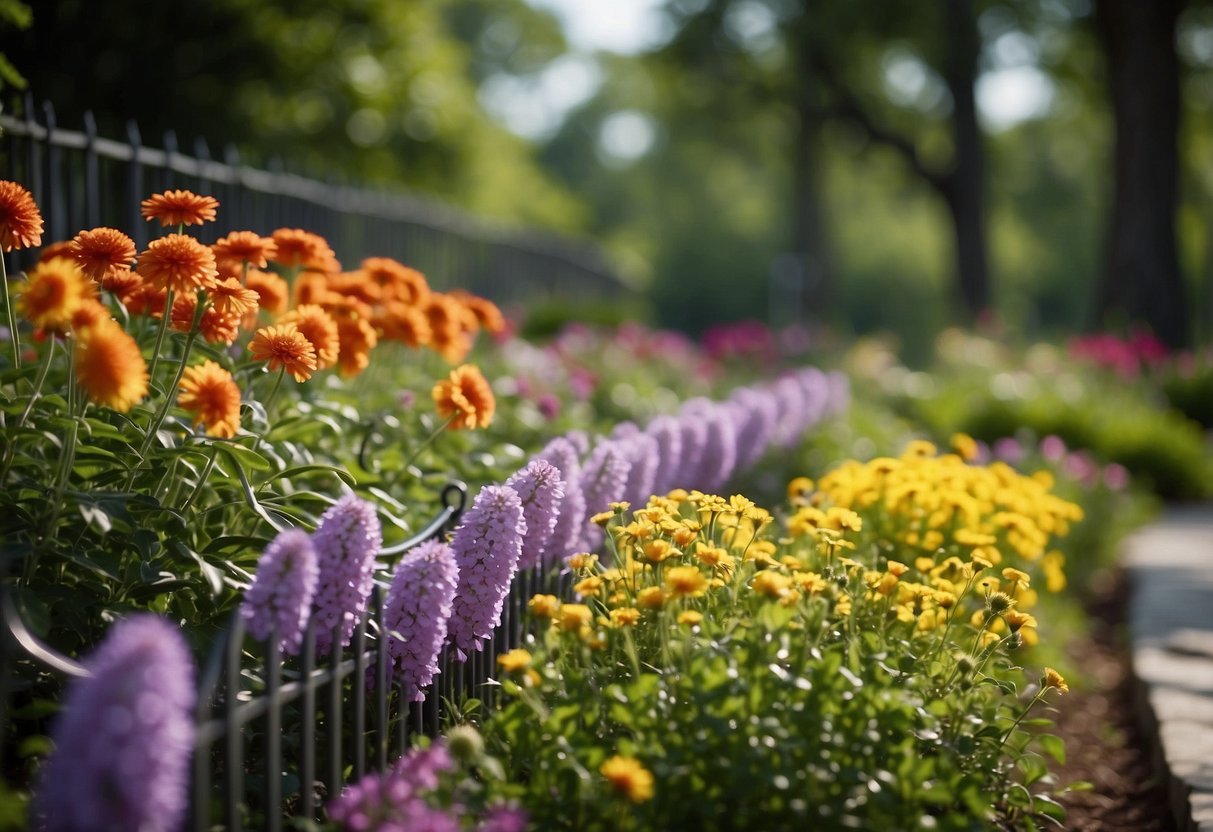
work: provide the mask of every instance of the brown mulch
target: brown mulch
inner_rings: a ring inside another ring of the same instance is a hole
[[[1095,786],[1091,791],[1070,793],[1061,800],[1068,810],[1067,829],[1079,832],[1176,832],[1177,828],[1172,817],[1160,773],[1153,769],[1150,738],[1138,723],[1133,702],[1133,681],[1130,669],[1125,620],[1127,609],[1127,588],[1123,574],[1109,575],[1094,591],[1088,610],[1091,621],[1090,634],[1075,640],[1068,653],[1086,681],[1080,686],[1076,684],[1069,695],[1057,702],[1056,724],[1052,730],[1066,740],[1067,762],[1060,770],[1060,784],[1087,780]]]

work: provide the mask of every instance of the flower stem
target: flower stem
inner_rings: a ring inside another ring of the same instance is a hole
[[[397,477],[393,480],[393,484],[399,480],[399,478],[428,446],[451,424],[458,414],[453,414],[440,424],[414,449],[412,453],[403,464]]]
[[[166,333],[170,322],[173,299],[173,291],[171,287],[167,289],[165,305],[153,349],[152,360],[149,369],[149,378],[153,383]]]
[[[12,298],[9,291],[6,264],[2,253],[0,253],[0,280],[3,284],[3,290],[8,327],[12,346],[14,368],[19,369],[21,365],[19,336],[17,330]]]
[[[14,431],[18,430],[24,425],[41,393],[42,388],[47,377],[54,353],[57,338],[51,337],[45,357],[27,404],[19,418],[9,430]],[[11,440],[6,450],[3,464],[0,468],[0,485],[5,481],[15,456],[16,442]]]
[[[279,391],[287,368],[284,365],[279,371],[267,396],[264,403],[266,422],[266,429],[264,434],[257,435],[252,446],[252,451],[257,451],[265,435],[268,435],[271,429],[271,409]]]
[[[206,482],[216,463],[217,453],[217,448],[213,441],[210,445],[211,452],[205,467],[200,474],[193,490],[189,497],[178,512],[183,516],[190,510],[198,497],[201,493]]]

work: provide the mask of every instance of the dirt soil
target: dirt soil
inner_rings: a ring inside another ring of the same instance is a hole
[[[1066,741],[1067,761],[1060,771],[1059,783],[1089,781],[1095,786],[1092,791],[1071,793],[1062,800],[1070,815],[1065,828],[1079,832],[1177,832],[1159,772],[1153,769],[1150,739],[1137,722],[1133,704],[1132,682],[1125,628],[1128,594],[1124,576],[1117,574],[1096,589],[1088,610],[1091,618],[1091,634],[1075,641],[1069,650],[1074,666],[1081,668],[1087,682],[1057,702],[1054,731]]]

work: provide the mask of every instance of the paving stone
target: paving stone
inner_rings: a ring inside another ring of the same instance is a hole
[[[1213,659],[1213,629],[1180,629],[1168,635],[1165,640],[1164,645],[1165,649],[1173,653]]]
[[[1190,799],[1192,818],[1202,832],[1207,828],[1213,831],[1213,792],[1202,792],[1193,794]]]
[[[1175,654],[1160,648],[1147,646],[1133,649],[1132,656],[1134,672],[1140,680],[1152,686],[1159,685],[1191,692],[1213,694],[1213,660],[1202,658]]]
[[[1149,702],[1154,713],[1162,719],[1192,722],[1213,726],[1213,695],[1198,694],[1187,690],[1160,685],[1152,685],[1148,692]]]

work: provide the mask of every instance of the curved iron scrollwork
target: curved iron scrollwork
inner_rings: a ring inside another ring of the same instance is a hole
[[[381,550],[378,557],[393,556],[405,552],[428,540],[438,537],[454,528],[466,507],[468,495],[468,486],[460,481],[452,481],[442,488],[441,497],[444,509],[423,528],[413,536],[399,543]]]

